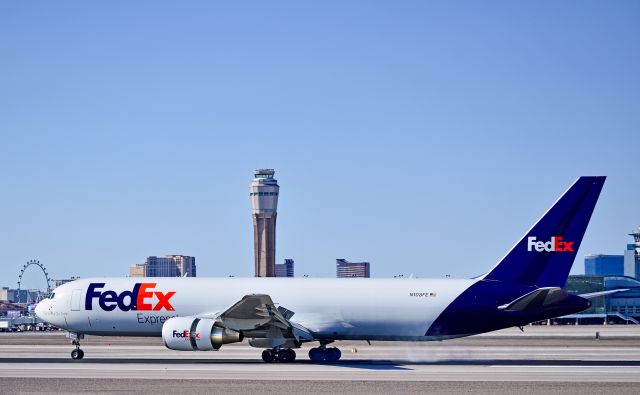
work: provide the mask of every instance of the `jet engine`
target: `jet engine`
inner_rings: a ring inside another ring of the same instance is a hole
[[[162,331],[162,336],[165,346],[170,349],[184,351],[201,350],[205,351],[212,350],[217,350],[224,344],[237,342],[241,342],[244,337],[242,333],[222,326],[213,319],[192,317],[175,317],[168,320],[163,324]]]

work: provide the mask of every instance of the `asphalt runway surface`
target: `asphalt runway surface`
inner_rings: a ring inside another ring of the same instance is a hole
[[[336,364],[312,363],[307,359],[308,345],[297,351],[298,359],[292,363],[263,363],[260,357],[261,350],[249,347],[246,343],[226,345],[219,352],[179,352],[165,349],[159,338],[125,338],[87,337],[82,344],[86,359],[79,361],[71,360],[69,353],[73,348],[61,333],[18,333],[0,334],[0,393],[148,393],[194,391],[245,393],[303,392],[308,393],[348,392],[357,393],[459,393],[463,392],[509,394],[519,391],[550,394],[640,393],[640,326],[553,326],[549,327],[524,327],[524,334],[515,328],[483,335],[440,342],[371,342],[337,342],[343,353],[342,359]]]

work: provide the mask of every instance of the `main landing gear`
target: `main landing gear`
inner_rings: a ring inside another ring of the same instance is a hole
[[[282,349],[277,347],[272,349],[267,349],[262,352],[262,357],[263,361],[268,363],[273,361],[284,362],[293,362],[296,358],[296,352],[292,349]]]
[[[71,353],[71,358],[75,360],[79,360],[83,359],[84,355],[84,351],[80,348],[80,340],[82,337],[82,335],[77,335],[76,333],[75,337],[72,337],[72,342],[71,342],[75,347],[75,348]]]
[[[327,348],[324,344],[317,348],[312,348],[309,352],[309,357],[312,362],[337,362],[341,356],[341,352],[338,348],[334,347]]]

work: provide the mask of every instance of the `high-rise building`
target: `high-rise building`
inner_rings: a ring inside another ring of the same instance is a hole
[[[585,275],[607,276],[624,275],[624,259],[623,255],[588,254],[590,255],[585,256]]]
[[[146,267],[147,267],[145,263],[141,264],[135,264],[130,267],[130,271],[129,276],[132,277],[145,277],[146,275],[145,271]]]
[[[640,227],[629,235],[634,238],[634,243],[630,244],[627,244],[627,248],[624,254],[624,275],[638,279],[640,279]]]
[[[145,271],[145,275],[148,277],[180,277],[179,271],[175,262],[172,258],[166,257],[148,256],[145,263],[146,266]]]
[[[1,287],[0,290],[0,301],[9,301],[9,288],[7,287]]]
[[[255,277],[273,277],[276,275],[275,266],[276,228],[277,206],[279,190],[279,185],[274,177],[275,171],[272,169],[259,169],[254,171],[254,178],[250,187],[250,195],[252,206],[252,211],[254,234],[254,251],[255,273]]]
[[[282,264],[276,264],[275,267],[275,277],[294,277],[294,260],[292,259],[285,259],[284,263]]]
[[[196,277],[196,270],[195,257],[179,255],[168,255],[164,257],[148,256],[144,264],[135,264],[130,267],[130,277],[181,277],[186,274],[189,277]]]
[[[357,277],[370,278],[370,262],[350,262],[345,259],[336,259],[336,277],[341,278]]]
[[[192,277],[196,277],[196,270],[195,257],[179,255],[168,255],[165,257],[173,259],[178,269],[180,276]]]
[[[36,302],[46,295],[44,292],[36,289],[13,289],[6,287],[2,287],[0,290],[0,301],[5,301],[13,303],[31,303]]]

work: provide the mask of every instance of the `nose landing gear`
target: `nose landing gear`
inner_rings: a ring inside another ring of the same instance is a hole
[[[274,348],[272,349],[267,349],[262,352],[262,357],[263,361],[268,363],[273,361],[284,362],[293,362],[296,358],[296,352],[292,349],[286,349]]]
[[[75,360],[79,360],[83,359],[84,355],[84,351],[80,349],[80,341],[83,337],[83,335],[81,334],[69,333],[69,337],[73,340],[71,342],[75,347],[75,348],[71,353],[71,358]]]
[[[72,359],[77,360],[83,359],[84,355],[84,351],[79,348],[77,348],[71,352],[71,355]]]

